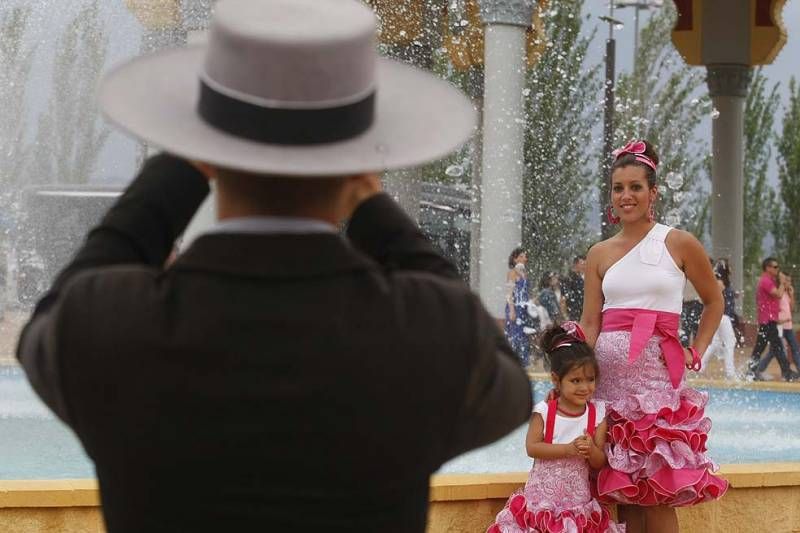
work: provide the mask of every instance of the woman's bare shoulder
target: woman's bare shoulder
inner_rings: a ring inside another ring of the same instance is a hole
[[[697,240],[695,236],[691,233],[685,230],[677,228],[672,228],[667,234],[666,241],[672,241],[676,243],[685,243],[693,240]]]
[[[703,247],[699,240],[690,232],[681,229],[673,228],[666,236],[665,243],[669,249],[673,249],[681,251],[695,249]]]
[[[684,269],[687,261],[695,260],[700,257],[703,261],[708,255],[702,243],[690,232],[681,229],[673,228],[667,235],[665,242],[667,249],[678,267]]]

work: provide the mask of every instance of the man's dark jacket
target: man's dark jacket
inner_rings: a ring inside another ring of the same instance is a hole
[[[203,176],[187,163],[166,155],[153,157],[43,298],[21,338],[17,353],[34,387],[53,410],[74,429],[96,467],[109,532],[282,531],[424,531],[430,474],[451,457],[499,438],[526,420],[531,412],[530,384],[492,318],[457,275],[388,196],[380,194],[364,202],[353,215],[346,238],[335,234],[205,234],[169,268],[162,268],[175,239],[182,232],[209,189]]]

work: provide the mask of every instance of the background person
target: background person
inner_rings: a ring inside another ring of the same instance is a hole
[[[700,318],[703,311],[703,303],[697,291],[691,281],[687,281],[683,290],[683,300],[681,314],[681,322],[680,337],[682,344],[686,347],[690,346],[698,331]]]
[[[736,312],[736,299],[741,298],[741,293],[737,293],[733,288],[731,281],[731,269],[728,259],[724,258],[719,258],[714,267],[714,271],[717,279],[721,281],[723,286],[724,315],[728,316],[735,332],[738,346],[744,346],[744,334],[742,328],[742,322],[740,317]]]
[[[729,316],[723,313],[719,326],[714,334],[711,342],[702,357],[701,364],[701,370],[706,370],[708,362],[712,356],[716,356],[723,361],[726,379],[733,381],[738,379],[736,372],[734,356],[737,343],[736,334]],[[724,285],[717,274],[717,282],[724,298]]]
[[[655,222],[655,205],[658,192],[656,173],[659,158],[647,141],[634,141],[616,151],[611,171],[611,220],[623,226],[616,235],[593,246],[587,256],[585,295],[582,322],[589,345],[594,347],[600,368],[595,398],[606,402],[609,431],[607,447],[608,465],[598,473],[597,486],[600,502],[617,503],[620,520],[625,522],[627,533],[675,533],[679,530],[675,507],[692,505],[722,497],[729,485],[711,472],[717,468],[702,446],[688,447],[685,442],[703,442],[711,422],[703,415],[708,395],[685,386],[685,368],[699,369],[699,363],[719,323],[723,308],[722,297],[704,249],[693,235]],[[681,347],[678,337],[683,288],[687,279],[692,282],[705,306],[692,348]]]
[[[566,307],[567,316],[569,320],[574,321],[580,320],[583,305],[584,293],[584,275],[586,264],[586,259],[585,255],[579,255],[574,258],[571,268],[561,283]]]
[[[517,355],[523,367],[527,367],[530,363],[530,338],[524,329],[529,319],[527,307],[530,298],[529,294],[528,279],[525,267],[527,260],[526,252],[520,247],[512,250],[508,262],[509,269],[506,282],[505,331],[506,338]]]
[[[778,275],[781,277],[781,285],[785,287],[785,291],[781,298],[778,318],[782,331],[783,337],[789,350],[791,357],[796,369],[800,369],[800,348],[793,327],[792,315],[795,307],[794,289],[791,276],[782,272]]]
[[[762,274],[759,280],[756,292],[756,302],[757,318],[759,326],[756,342],[752,351],[749,366],[750,375],[756,380],[763,380],[762,372],[767,368],[773,357],[777,358],[783,379],[787,381],[796,381],[800,375],[791,370],[782,341],[782,334],[778,326],[778,320],[780,309],[780,301],[786,290],[779,276],[780,269],[778,261],[773,257],[767,257],[762,263]],[[770,349],[765,357],[760,357],[768,345]]]
[[[556,272],[545,272],[540,279],[538,298],[539,305],[545,308],[552,323],[557,324],[564,320],[561,303],[562,301],[559,276]]]
[[[208,44],[142,57],[114,70],[101,86],[101,105],[111,119],[146,140],[200,164],[165,154],[151,158],[39,303],[21,337],[17,354],[34,388],[52,410],[73,429],[96,468],[108,532],[229,531],[424,532],[431,474],[450,458],[497,439],[528,419],[532,408],[530,383],[494,320],[456,272],[382,188],[376,170],[421,164],[449,152],[473,133],[474,113],[470,99],[428,73],[376,56],[374,12],[358,1],[278,0],[222,0],[216,4]],[[164,264],[176,240],[209,191],[207,177],[216,181],[218,224],[196,239],[165,271]],[[323,301],[326,319],[309,321],[309,312]],[[336,226],[349,218],[346,237]]]

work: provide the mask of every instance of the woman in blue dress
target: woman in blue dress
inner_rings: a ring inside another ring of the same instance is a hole
[[[507,276],[507,283],[505,315],[505,335],[520,360],[523,367],[528,367],[530,360],[530,338],[525,332],[525,326],[529,296],[528,280],[525,268],[527,261],[527,256],[525,251],[520,247],[514,249],[511,253],[508,261],[509,269]]]

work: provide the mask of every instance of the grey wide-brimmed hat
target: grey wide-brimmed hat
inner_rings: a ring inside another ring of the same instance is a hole
[[[453,86],[422,70],[376,55],[376,18],[370,9],[356,0],[220,0],[216,5],[206,44],[170,50],[134,59],[108,73],[100,87],[100,106],[112,122],[154,146],[186,158],[256,173],[305,176],[341,175],[413,166],[440,158],[458,148],[474,132],[476,111],[469,99]]]

